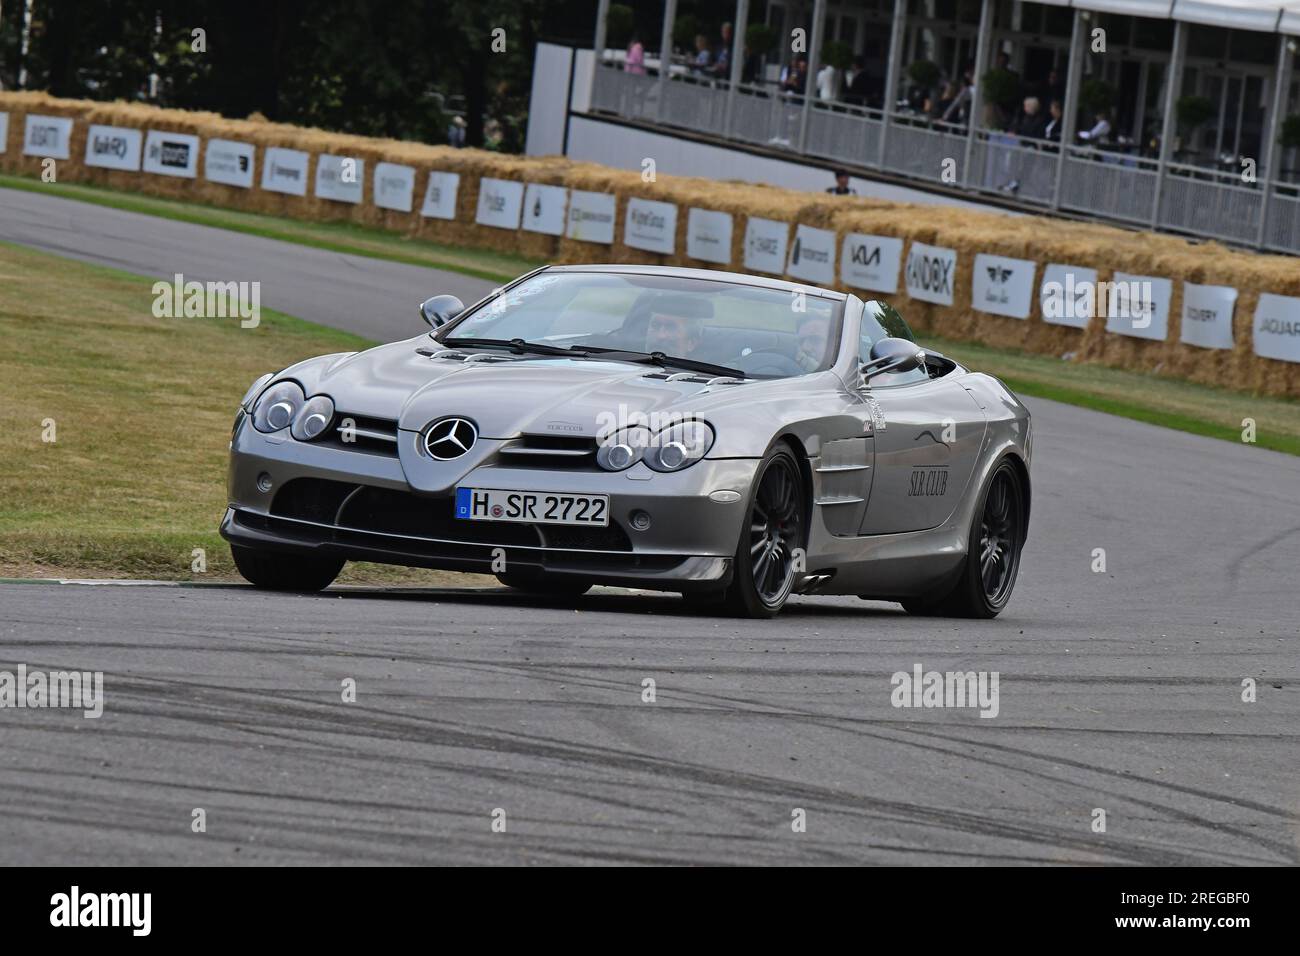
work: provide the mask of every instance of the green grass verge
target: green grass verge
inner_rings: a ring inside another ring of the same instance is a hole
[[[542,265],[541,261],[494,251],[460,248],[402,236],[386,230],[345,223],[321,223],[283,218],[204,204],[145,196],[136,193],[86,184],[46,183],[27,177],[0,174],[0,186],[58,196],[123,210],[275,239],[332,251],[457,272],[490,281],[505,282]]]

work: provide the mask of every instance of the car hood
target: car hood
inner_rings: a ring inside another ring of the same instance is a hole
[[[483,438],[508,439],[523,433],[595,437],[635,415],[655,415],[667,422],[684,415],[710,416],[759,400],[761,394],[790,385],[794,380],[749,380],[741,384],[708,384],[709,375],[699,374],[670,381],[665,377],[679,370],[625,362],[512,355],[508,352],[482,351],[474,362],[437,355],[442,349],[425,336],[343,356],[328,356],[285,371],[300,380],[309,394],[329,394],[340,413],[398,420],[399,429],[418,432],[441,417],[458,416],[473,420]],[[446,354],[471,354],[445,349]]]

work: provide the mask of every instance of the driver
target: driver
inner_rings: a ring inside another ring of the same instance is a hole
[[[647,324],[645,350],[649,352],[659,352],[678,357],[688,357],[695,351],[701,341],[704,319],[712,315],[711,303],[703,302],[691,296],[665,296],[655,301]]]
[[[822,364],[826,355],[830,329],[830,317],[825,315],[808,315],[801,320],[797,328],[797,351],[794,361],[806,372],[816,371]]]

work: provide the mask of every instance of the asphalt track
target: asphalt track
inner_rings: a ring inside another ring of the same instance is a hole
[[[1294,864],[1300,861],[1300,500],[1300,459],[1031,399],[1035,419],[1034,512],[1020,580],[1008,611],[992,623],[915,619],[889,604],[799,597],[772,623],[690,615],[675,597],[603,589],[569,604],[527,600],[504,591],[336,590],[314,597],[270,596],[242,587],[0,585],[0,668],[103,670],[105,711],[97,721],[68,710],[0,710],[0,863],[937,863]],[[148,275],[264,279],[263,304],[382,339],[419,329],[411,305],[426,293],[470,288],[471,280],[0,189],[0,237]],[[999,672],[1000,713],[891,707],[891,673],[924,669]],[[193,809],[206,810],[207,833],[191,832]],[[1257,701],[1242,702],[1242,679],[1257,680]],[[344,679],[356,680],[356,703],[341,702]],[[657,702],[642,702],[644,679],[656,681]],[[792,832],[794,809],[806,811],[807,832]],[[1092,571],[1095,548],[1105,548],[1107,571]],[[1093,832],[1094,809],[1106,811],[1106,832]],[[504,811],[506,832],[492,832],[496,809]]]

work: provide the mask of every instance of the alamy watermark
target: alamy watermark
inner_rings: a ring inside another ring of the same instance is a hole
[[[81,708],[86,719],[98,719],[103,713],[103,672],[28,670],[25,664],[19,664],[15,672],[0,670],[0,708],[36,709],[53,708]]]
[[[182,274],[176,273],[173,282],[157,281],[152,288],[154,299],[152,310],[154,316],[160,318],[240,318],[242,328],[256,328],[260,322],[260,281],[201,282],[185,280]]]
[[[952,672],[924,671],[921,663],[915,663],[911,674],[902,670],[891,675],[891,705],[896,708],[980,708],[980,718],[995,718],[1000,711],[999,692],[999,672],[978,671]]]

